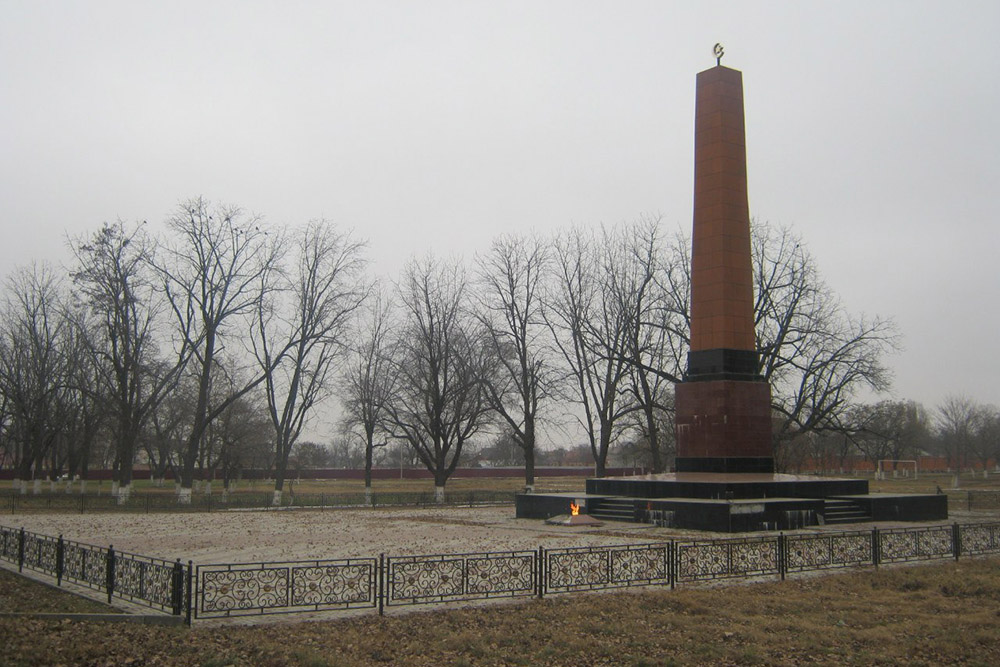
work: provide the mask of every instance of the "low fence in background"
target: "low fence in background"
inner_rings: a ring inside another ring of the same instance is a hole
[[[123,502],[111,495],[54,493],[34,494],[9,494],[6,499],[6,509],[11,513],[39,511],[90,512],[188,512],[221,511],[235,509],[273,509],[273,492],[263,492],[243,492],[224,495],[192,495],[190,504],[179,504],[175,495],[167,493],[133,493]],[[471,490],[448,492],[443,502],[437,502],[434,492],[386,492],[374,493],[367,497],[363,493],[345,494],[303,493],[284,494],[280,508],[312,508],[317,509],[434,506],[475,506],[509,504],[514,502],[514,491]]]
[[[788,574],[906,562],[925,561],[1000,553],[1000,522],[990,522],[883,529],[814,532],[700,540],[677,540],[655,543],[494,552],[294,561],[192,565],[129,554],[0,526],[0,558],[54,578],[70,580],[107,593],[109,602],[116,596],[187,618],[213,618],[367,608],[382,614],[386,607],[502,598],[533,597],[638,586],[669,587],[699,581],[773,576],[784,579]]]

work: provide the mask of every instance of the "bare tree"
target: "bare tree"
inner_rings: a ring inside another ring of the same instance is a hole
[[[104,225],[90,237],[74,239],[71,244],[77,265],[71,275],[82,301],[86,303],[93,317],[90,327],[83,330],[82,340],[88,342],[89,353],[95,358],[95,391],[104,397],[111,421],[115,451],[114,480],[120,502],[125,502],[130,494],[134,459],[148,418],[166,393],[174,387],[186,363],[191,347],[182,345],[177,358],[163,365],[157,357],[162,347],[157,337],[163,305],[151,268],[153,257],[152,243],[141,224],[128,229],[122,222]]]
[[[347,348],[344,333],[351,318],[368,294],[369,288],[362,278],[364,245],[324,221],[310,223],[298,237],[298,255],[289,290],[291,297],[288,309],[273,309],[263,302],[258,312],[254,351],[263,375],[268,411],[275,434],[275,484],[273,504],[280,507],[289,454],[315,406],[330,395],[333,384],[335,364]]]
[[[948,395],[938,409],[936,419],[937,435],[950,467],[959,470],[972,465],[974,458],[978,458],[976,450],[976,440],[984,415],[982,406],[968,396]]]
[[[0,390],[9,404],[16,484],[20,483],[20,493],[26,493],[28,480],[35,479],[35,492],[40,491],[41,475],[44,458],[54,443],[62,427],[61,420],[65,415],[61,410],[60,401],[68,383],[69,358],[66,342],[70,327],[65,316],[63,286],[49,267],[36,265],[15,271],[8,280],[3,306],[3,317],[0,323]]]
[[[386,410],[386,423],[392,437],[405,440],[434,477],[436,498],[440,502],[444,500],[445,484],[459,462],[463,446],[486,425],[489,408],[483,383],[483,375],[487,366],[486,348],[474,317],[467,306],[467,282],[464,270],[458,263],[447,264],[429,257],[409,262],[398,287],[405,314],[399,337],[393,348],[392,371],[397,379],[397,388]]]
[[[525,483],[528,490],[533,488],[539,407],[549,396],[550,370],[546,355],[545,324],[542,315],[542,288],[548,260],[548,242],[538,237],[501,236],[493,241],[490,251],[478,260],[481,293],[479,317],[485,329],[497,372],[490,374],[485,385],[490,405],[505,425],[505,433],[522,449],[525,468]]]
[[[857,405],[851,411],[847,421],[852,422],[854,431],[851,437],[856,445],[873,464],[877,464],[879,460],[895,460],[916,458],[927,444],[929,437],[928,417],[920,405],[912,401],[893,401],[887,400],[869,405]]]
[[[854,317],[846,312],[835,295],[821,279],[811,257],[798,237],[786,228],[777,228],[758,222],[752,229],[752,257],[756,286],[755,322],[761,373],[772,385],[772,407],[783,418],[775,431],[776,445],[800,432],[846,432],[852,427],[846,420],[854,396],[861,390],[886,391],[891,384],[891,374],[882,359],[898,347],[898,335],[893,321],[877,317]]]
[[[166,261],[157,264],[168,303],[175,320],[177,343],[181,354],[190,353],[194,364],[197,390],[192,416],[193,420],[182,457],[181,484],[178,501],[183,504],[190,503],[196,461],[207,426],[233,402],[263,382],[268,373],[246,374],[246,379],[228,397],[210,408],[209,395],[213,373],[228,364],[239,365],[238,349],[227,352],[227,343],[241,343],[241,331],[245,332],[275,288],[275,280],[282,249],[281,237],[262,228],[260,218],[246,214],[236,207],[212,207],[206,200],[199,198],[186,202],[168,222],[168,227],[176,236],[175,242],[165,248]],[[239,375],[235,367],[229,375]]]
[[[376,442],[378,434],[386,432],[385,425],[388,405],[396,390],[397,378],[392,368],[390,331],[393,315],[392,302],[377,288],[359,324],[355,343],[352,348],[342,381],[342,397],[345,427],[350,430],[358,429],[365,446],[364,459],[365,473],[364,478],[366,502],[370,502],[372,489],[372,469],[375,450],[384,446],[389,442],[383,438]]]
[[[579,406],[578,421],[587,433],[597,477],[604,477],[610,445],[622,429],[622,418],[636,408],[625,390],[631,368],[625,353],[628,330],[628,315],[609,293],[605,279],[616,261],[616,245],[606,229],[599,240],[579,228],[559,237],[554,245],[553,275],[543,315],[565,365],[567,383],[574,387],[569,399]]]

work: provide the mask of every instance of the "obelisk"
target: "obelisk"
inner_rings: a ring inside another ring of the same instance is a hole
[[[690,350],[685,380],[676,386],[677,472],[769,473],[774,471],[771,437],[770,386],[759,374],[755,335],[742,76],[742,72],[719,65],[697,74],[696,91],[694,208],[692,241]]]

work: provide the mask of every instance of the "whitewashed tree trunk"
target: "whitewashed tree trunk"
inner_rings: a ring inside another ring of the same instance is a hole
[[[445,500],[445,486],[435,486],[435,503],[443,504]]]
[[[118,490],[116,502],[119,505],[123,505],[127,503],[130,497],[132,487],[131,483],[125,485],[121,485]]]
[[[65,490],[66,494],[71,495],[73,492],[74,479],[69,477],[66,481]]]
[[[175,485],[175,493],[180,496],[181,488],[182,488],[180,483],[179,482],[175,482],[174,487]]]
[[[204,495],[209,496],[212,494],[212,482],[207,480],[204,484]]]
[[[87,481],[88,480],[80,480],[80,494],[83,495],[86,493]]]
[[[37,495],[41,494],[42,486],[42,479],[35,479],[33,485],[33,494]]]
[[[177,498],[178,504],[185,505],[191,505],[192,489],[180,487]]]
[[[111,491],[111,495],[115,497],[119,496],[118,495],[119,489],[119,482],[117,481],[112,481]]]
[[[372,487],[365,487],[365,505],[369,506],[372,505]]]
[[[274,507],[280,507],[282,502],[282,490],[276,490],[273,492],[272,505]]]
[[[56,479],[51,479],[49,480],[50,488],[50,493],[54,494],[57,490],[57,486],[58,482]]]

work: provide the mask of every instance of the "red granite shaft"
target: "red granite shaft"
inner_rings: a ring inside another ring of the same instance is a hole
[[[692,280],[690,350],[695,351],[717,349],[754,350],[753,290],[750,244],[742,74],[736,70],[718,66],[698,74],[696,90],[694,220],[692,244]]]
[[[692,252],[690,349],[687,377],[676,388],[677,470],[684,472],[773,472],[769,386],[758,373],[755,337],[742,77],[739,71],[719,66],[697,74],[695,137],[695,181]]]

